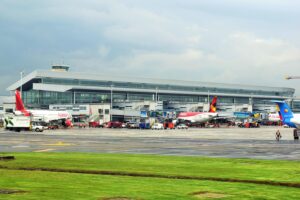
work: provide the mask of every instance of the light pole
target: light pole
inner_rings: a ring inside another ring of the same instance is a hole
[[[207,100],[208,106],[208,112],[210,109],[210,91],[208,89],[208,96]]]
[[[73,96],[73,103],[75,106],[76,102],[76,91],[74,91]]]
[[[112,121],[112,115],[113,101],[113,85],[111,85],[111,98],[110,111],[110,121]]]
[[[22,92],[23,78],[23,73],[25,72],[21,71],[20,73],[21,81],[20,91],[21,97],[22,99]]]
[[[156,86],[156,104],[158,100],[158,88]]]

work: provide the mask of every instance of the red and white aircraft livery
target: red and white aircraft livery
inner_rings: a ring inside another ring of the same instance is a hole
[[[209,112],[183,112],[179,113],[178,118],[178,120],[182,120],[191,122],[192,123],[197,123],[195,122],[201,123],[206,122],[218,116],[218,113],[216,113],[216,109],[217,97],[215,96],[212,101],[210,105],[210,109]]]
[[[16,105],[16,109],[15,114],[18,115],[31,116],[35,119],[38,119],[48,123],[51,121],[62,120],[64,120],[64,124],[67,126],[72,126],[72,121],[71,123],[72,115],[66,111],[60,111],[40,110],[26,110],[26,109],[21,98],[20,92],[17,90],[15,91]]]
[[[268,120],[271,122],[280,122],[282,119],[279,114],[280,113],[272,113],[268,114]]]

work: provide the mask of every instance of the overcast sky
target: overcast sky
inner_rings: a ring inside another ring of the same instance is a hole
[[[300,97],[300,80],[285,80],[284,75],[300,75],[300,1],[284,0],[213,0],[206,1],[196,0],[153,0],[149,1],[133,0],[81,0],[53,0],[49,1],[31,0],[0,0],[0,95],[6,94],[6,87],[15,82],[19,77],[20,71],[24,70],[27,74],[36,69],[49,69],[52,63],[64,63],[70,65],[73,71],[159,78],[231,83],[286,87],[296,88],[296,94]]]

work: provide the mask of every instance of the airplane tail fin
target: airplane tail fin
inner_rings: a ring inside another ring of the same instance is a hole
[[[22,112],[25,116],[29,116],[30,115],[28,111],[25,109],[21,96],[20,92],[17,90],[15,91],[16,105],[16,111],[18,111]]]
[[[280,119],[284,122],[289,119],[292,118],[293,118],[293,113],[287,103],[283,101],[274,101],[272,102],[276,103],[279,109],[278,114],[279,112]]]
[[[25,110],[25,108],[23,102],[21,98],[21,95],[19,91],[17,90],[15,91],[16,105],[16,110],[19,111]]]
[[[210,108],[209,112],[211,112],[215,113],[216,112],[217,100],[217,96],[215,96],[212,100],[211,105],[210,103]]]
[[[276,110],[278,113],[280,120],[283,121],[283,118],[281,114],[279,106],[276,104]]]

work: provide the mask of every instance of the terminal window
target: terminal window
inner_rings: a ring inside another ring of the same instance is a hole
[[[13,109],[6,109],[5,112],[8,113],[13,113]]]

